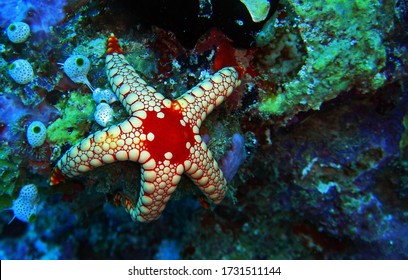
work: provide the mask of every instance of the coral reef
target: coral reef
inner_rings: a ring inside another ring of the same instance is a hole
[[[70,92],[68,99],[62,100],[54,106],[60,110],[61,116],[48,127],[47,132],[47,138],[49,142],[62,145],[68,142],[71,144],[76,143],[83,138],[87,131],[89,130],[90,124],[93,119],[93,113],[95,110],[95,105],[90,94],[83,94],[79,92]]]
[[[334,98],[340,94],[354,88],[363,93],[371,92],[383,85],[386,79],[384,71],[386,60],[386,48],[384,41],[393,26],[394,9],[393,5],[394,1],[385,1],[381,3],[377,1],[355,1],[351,3],[341,0],[325,1],[289,1],[287,7],[295,16],[293,25],[288,27],[293,36],[300,36],[306,52],[303,65],[295,76],[282,84],[275,90],[266,90],[258,109],[268,114],[291,117],[298,112],[312,109],[318,110],[323,102]],[[281,28],[286,28],[287,24],[283,23]],[[286,36],[280,39],[285,40]]]

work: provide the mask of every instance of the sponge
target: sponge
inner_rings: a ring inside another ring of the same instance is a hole
[[[8,67],[8,71],[10,75],[15,82],[19,84],[27,84],[34,80],[34,74],[33,69],[29,62],[26,60],[22,59],[18,59],[11,63]]]
[[[112,121],[113,117],[113,111],[111,107],[106,103],[100,103],[96,108],[96,110],[94,114],[95,121],[100,125],[104,127],[106,127],[108,123]]]
[[[24,222],[28,222],[32,221],[35,216],[37,212],[38,196],[38,191],[37,187],[33,184],[29,184],[22,187],[20,191],[19,196],[16,200],[13,201],[12,209],[16,218]]]
[[[30,29],[29,25],[23,22],[16,22],[11,24],[10,24],[7,29],[7,35],[10,41],[14,43],[21,43],[25,41],[26,41],[30,34]]]
[[[93,92],[93,98],[95,101],[97,104],[105,102],[109,104],[110,104],[118,100],[115,95],[110,89],[106,89],[96,88]]]
[[[86,77],[90,69],[91,65],[91,64],[88,58],[82,55],[72,55],[64,62],[63,66],[63,70],[65,73],[73,82],[86,84],[92,90],[93,90],[92,86],[91,86],[89,81]]]
[[[39,121],[35,121],[31,123],[27,129],[27,134],[26,132],[27,140],[28,142],[31,147],[37,147],[41,146],[44,142],[46,137],[46,129],[45,125],[41,122]]]

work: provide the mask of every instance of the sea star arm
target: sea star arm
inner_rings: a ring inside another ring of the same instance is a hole
[[[106,68],[108,78],[112,88],[118,98],[128,112],[132,114],[138,111],[146,110],[149,108],[158,111],[164,106],[162,102],[166,100],[168,104],[170,101],[164,98],[164,96],[156,91],[153,87],[147,85],[147,83],[138,75],[136,71],[129,63],[124,56],[116,37],[113,35],[109,37],[107,45]]]
[[[175,190],[181,178],[181,175],[184,170],[183,165],[172,164],[168,161],[155,163],[147,161],[146,163],[142,165],[141,187],[138,201],[136,207],[127,207],[127,210],[134,221],[149,222],[159,218],[167,203],[170,199],[171,195]]]
[[[206,197],[213,203],[220,203],[224,197],[227,189],[226,186],[226,181],[221,170],[213,157],[211,152],[198,134],[196,137],[197,142],[192,148],[193,152],[184,163],[185,172],[191,179],[201,190]]]
[[[238,72],[232,67],[225,67],[210,77],[201,82],[193,88],[185,93],[176,100],[182,109],[185,122],[196,124],[200,127],[202,122],[205,120],[206,116],[212,112],[215,107],[220,105],[224,100],[227,97],[232,93],[234,88],[239,85]]]
[[[117,161],[121,161],[128,160],[137,162],[141,160],[140,143],[143,139],[142,133],[136,128],[137,124],[142,122],[136,117],[132,117],[120,124],[109,127],[90,135],[79,143],[73,146],[67,151],[54,168],[50,180],[50,184],[55,185],[63,181],[68,177],[73,177],[91,170],[97,167]]]

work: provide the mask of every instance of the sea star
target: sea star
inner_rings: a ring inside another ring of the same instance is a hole
[[[223,68],[175,100],[169,100],[146,83],[126,60],[117,38],[112,34],[107,41],[107,53],[106,60],[107,76],[114,92],[129,114],[129,118],[118,125],[114,125],[90,135],[75,146],[71,147],[59,161],[53,170],[50,180],[50,185],[55,185],[63,181],[68,177],[73,177],[99,166],[119,161],[133,161],[141,164],[141,186],[138,201],[136,207],[129,201],[124,205],[134,221],[148,222],[159,218],[166,205],[179,182],[182,174],[186,173],[212,203],[220,203],[226,194],[226,181],[221,170],[199,134],[200,126],[207,116],[232,93],[235,87],[239,85],[238,74],[234,68],[230,67]]]

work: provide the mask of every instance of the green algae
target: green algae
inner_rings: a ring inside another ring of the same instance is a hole
[[[62,115],[47,128],[47,141],[60,145],[67,143],[73,144],[78,142],[84,138],[88,132],[93,118],[93,114],[95,109],[95,105],[91,95],[89,94],[82,94],[78,92],[72,92],[67,99],[60,101],[56,106]]]
[[[20,174],[19,167],[22,161],[21,157],[16,156],[14,151],[11,149],[7,143],[3,142],[0,146],[0,196],[5,195],[12,196],[15,186],[15,184]]]
[[[393,26],[393,13],[392,9],[394,2],[389,0],[381,2],[371,0],[350,2],[343,0],[298,1],[288,0],[287,4],[292,8],[296,16],[297,28],[307,52],[305,62],[296,76],[281,85],[280,90],[266,92],[259,106],[259,110],[267,115],[290,115],[299,111],[312,109],[318,110],[323,102],[334,98],[342,92],[355,88],[363,93],[373,92],[384,84],[385,76],[381,71],[385,67],[386,53],[384,38]]]

